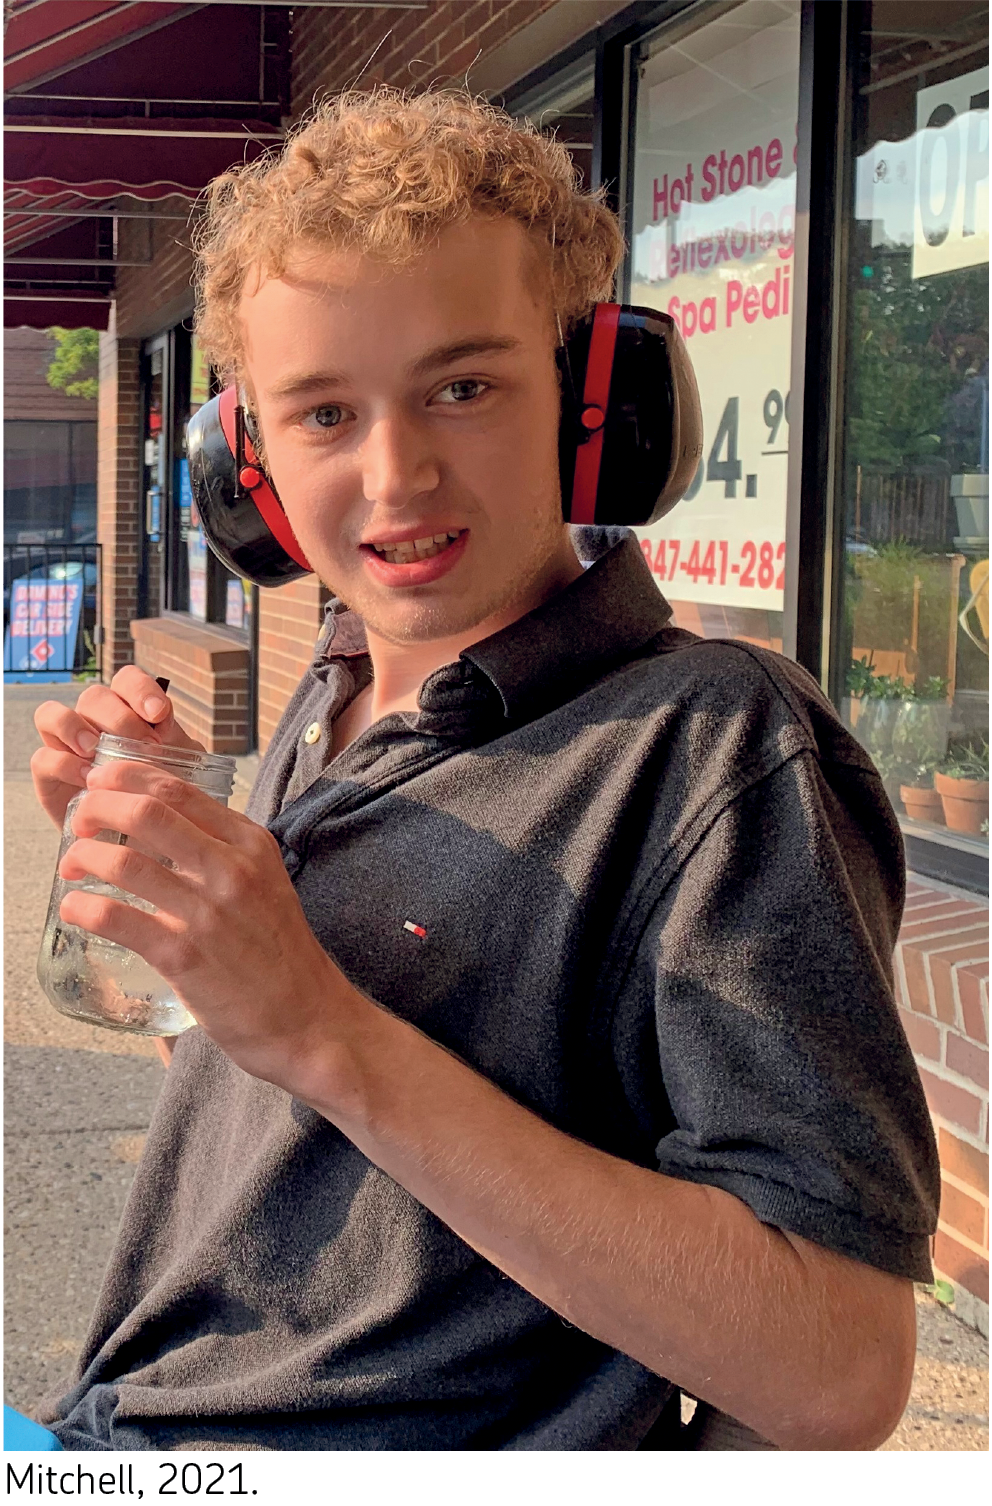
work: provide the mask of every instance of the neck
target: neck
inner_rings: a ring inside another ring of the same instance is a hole
[[[581,576],[583,569],[568,541],[567,547],[532,584],[526,595],[472,627],[450,636],[421,642],[395,642],[384,638],[366,625],[367,638],[374,676],[369,712],[370,723],[392,713],[417,710],[419,693],[424,681],[439,668],[456,660],[463,650],[485,639],[528,614]]]

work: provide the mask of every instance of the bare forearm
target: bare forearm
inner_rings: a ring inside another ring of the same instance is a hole
[[[903,1330],[910,1285],[763,1225],[742,1202],[726,1193],[666,1177],[602,1153],[555,1130],[406,1024],[367,1004],[348,1052],[348,1094],[341,1093],[341,1055],[323,1092],[318,1069],[305,1096],[368,1155],[485,1257],[572,1323],[732,1415],[785,1448],[876,1447],[900,1414],[912,1361],[912,1340]],[[852,1404],[852,1395],[870,1398],[871,1415]]]

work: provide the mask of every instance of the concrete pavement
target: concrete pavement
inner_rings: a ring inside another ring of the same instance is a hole
[[[72,1022],[52,1010],[35,979],[35,966],[58,847],[58,834],[33,801],[28,764],[37,742],[32,719],[35,706],[48,696],[73,704],[81,687],[7,686],[4,693],[5,981],[5,1400],[29,1413],[42,1395],[69,1376],[86,1331],[163,1074],[152,1042]],[[931,1298],[918,1291],[919,1342],[913,1391],[907,1411],[885,1450],[986,1450],[988,1446],[988,1344]],[[242,808],[254,761],[244,760],[233,803]]]

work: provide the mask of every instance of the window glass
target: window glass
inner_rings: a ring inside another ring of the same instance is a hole
[[[638,531],[644,551],[680,625],[705,636],[734,636],[781,649],[789,430],[800,5],[797,0],[747,0],[694,31],[666,28],[642,45],[636,64],[633,187],[630,206],[630,300],[671,314],[683,334],[696,371],[704,421],[704,458],[686,498],[662,522]]]
[[[595,107],[594,82],[594,56],[590,54],[558,73],[547,83],[515,99],[509,107],[515,118],[530,121],[543,132],[550,134],[567,147],[580,175],[582,188],[588,190],[592,181],[593,130]]]
[[[4,424],[4,537],[6,543],[59,543],[93,541],[96,536],[96,423],[48,420],[16,420]]]
[[[886,0],[869,6],[856,90],[853,197],[849,244],[841,485],[845,527],[839,623],[832,656],[833,690],[842,713],[879,768],[908,837],[986,853],[988,841],[988,256],[988,9],[972,0],[942,0],[941,5]]]

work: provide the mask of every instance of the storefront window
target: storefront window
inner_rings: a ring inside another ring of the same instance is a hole
[[[841,480],[845,521],[839,622],[832,658],[835,697],[849,726],[872,755],[911,842],[985,854],[988,846],[988,506],[988,170],[988,8],[971,0],[944,0],[937,6],[898,0],[870,4],[855,92],[853,206],[849,235]]]
[[[230,572],[210,551],[195,508],[185,450],[186,425],[191,417],[214,394],[210,367],[196,338],[181,326],[174,331],[177,430],[175,438],[176,457],[172,492],[173,562],[173,610],[185,611],[201,622],[219,623],[240,631],[248,631],[253,599],[251,588]]]
[[[680,625],[705,636],[734,636],[781,650],[788,466],[800,13],[798,0],[747,0],[695,30],[669,25],[641,44],[636,58],[633,185],[628,217],[631,246],[630,302],[667,311],[679,325],[696,370],[704,421],[704,457],[687,497],[663,522],[638,531],[644,551]]]
[[[579,172],[582,188],[588,189],[592,182],[593,131],[595,108],[595,57],[591,53],[570,66],[557,72],[552,79],[516,98],[509,107],[517,119],[529,121],[542,131],[553,136],[567,148]]]

